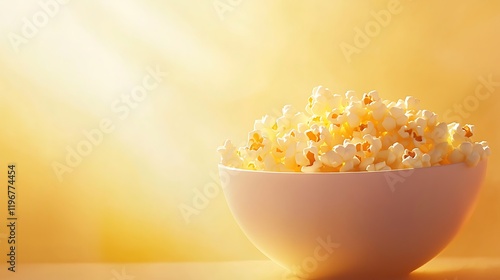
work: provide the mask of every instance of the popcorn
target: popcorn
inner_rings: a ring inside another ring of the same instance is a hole
[[[333,124],[337,126],[339,126],[346,122],[346,116],[340,109],[336,108],[334,108],[328,115],[327,119]]]
[[[341,166],[344,161],[344,159],[336,152],[332,150],[331,150],[329,151],[328,151],[322,155],[319,156],[321,162],[326,166],[333,167],[335,168]]]
[[[439,143],[447,141],[448,133],[448,127],[446,123],[442,122],[440,123],[439,123],[433,128],[432,129],[432,133],[431,131],[430,136],[431,140],[437,143]]]
[[[257,131],[264,135],[268,138],[274,138],[276,134],[275,132],[278,128],[275,118],[271,116],[267,115],[261,118],[263,119],[257,120],[254,123],[254,131]]]
[[[278,117],[276,121],[278,132],[282,133],[281,132],[297,128],[298,124],[307,122],[308,118],[304,113],[298,112],[290,105],[286,105],[282,110],[282,116]]]
[[[450,152],[451,145],[447,142],[440,142],[439,144],[435,145],[434,149],[428,152],[431,158],[431,165],[436,165],[442,162],[451,151]]]
[[[319,128],[319,132],[318,136],[320,140],[321,144],[325,144],[327,145],[323,147],[329,148],[334,146],[335,141],[330,131],[327,127],[323,126],[320,126]]]
[[[236,148],[232,143],[230,140],[226,140],[223,146],[218,148],[217,150],[221,155],[222,161],[221,159],[221,164],[232,167],[238,167],[241,165],[242,161],[238,154],[238,152]]]
[[[363,137],[363,141],[364,140],[370,145],[367,151],[373,154],[377,154],[380,150],[382,147],[382,143],[380,139],[371,135],[366,135]]]
[[[342,145],[337,145],[332,149],[336,152],[344,159],[344,161],[350,160],[355,156],[356,150],[356,146],[350,143],[346,143],[346,142]]]
[[[289,105],[284,106],[280,116],[266,115],[255,121],[253,129],[248,135],[246,146],[237,148],[228,140],[218,150],[221,157],[221,164],[231,167],[254,170],[307,172],[331,172],[378,171],[435,166],[464,162],[469,166],[474,166],[492,154],[487,142],[472,142],[475,131],[475,126],[468,124],[449,123],[439,122],[439,115],[427,110],[420,110],[420,100],[410,96],[395,102],[381,99],[375,90],[359,96],[353,91],[349,91],[342,95],[332,93],[329,89],[320,86],[314,88],[305,108],[305,112],[300,112]]]
[[[387,163],[383,161],[375,164],[371,164],[367,166],[366,170],[369,171],[376,171],[391,170],[391,168],[385,164]]]
[[[382,125],[386,131],[390,131],[394,130],[397,126],[396,119],[395,119],[392,117],[387,117],[382,121]]]
[[[376,135],[377,133],[375,126],[372,121],[369,121],[365,123],[361,123],[359,126],[354,128],[353,131],[353,137],[357,137],[361,138],[365,135],[369,134],[372,135]]]
[[[399,134],[401,138],[410,138],[412,130],[413,129],[411,129],[406,125],[404,125],[399,128],[398,133]]]
[[[328,90],[330,89],[320,86],[314,88],[308,104],[306,107],[306,111],[310,114],[315,115],[320,115],[327,111],[329,111],[333,108],[339,107],[342,101],[342,97],[339,95],[335,95]]]
[[[405,109],[408,110],[419,110],[419,106],[420,100],[416,98],[411,96],[407,96],[404,103],[405,103]]]
[[[384,150],[389,149],[390,146],[399,141],[405,142],[403,140],[399,138],[399,136],[396,131],[395,133],[394,131],[392,132],[387,132],[380,136],[378,137],[381,139],[382,145],[382,149]]]
[[[359,158],[355,157],[351,159],[344,162],[342,166],[339,171],[342,172],[344,172],[353,171],[354,169],[360,162]]]
[[[386,162],[390,165],[394,163],[399,163],[403,159],[403,155],[405,151],[405,149],[403,145],[399,143],[394,143],[394,144],[390,146],[388,150],[388,154]]]
[[[371,171],[367,168],[372,165],[375,159],[374,157],[367,157],[362,159],[359,165],[359,169],[362,170],[364,170]]]
[[[357,113],[349,111],[346,116],[346,121],[349,126],[353,128],[356,127],[360,125],[361,118],[360,117]]]
[[[426,120],[428,125],[428,126],[432,127],[436,125],[438,117],[436,113],[426,110],[422,110],[421,112],[422,118]]]
[[[486,141],[482,141],[478,143],[481,144],[483,146],[483,150],[482,159],[485,159],[491,155],[491,151]]]
[[[411,150],[406,149],[404,155],[403,153],[403,158],[402,162],[403,166],[413,168],[418,168],[431,166],[430,163],[431,158],[429,154],[423,153],[420,149],[416,148],[414,148],[414,149],[410,151]]]
[[[404,108],[396,106],[394,106],[390,108],[389,111],[392,117],[395,119],[396,123],[397,126],[401,126],[407,123],[408,119],[408,116],[405,115],[405,111]]]
[[[471,142],[470,137],[473,137],[474,127],[475,126],[467,124],[461,127],[460,128],[460,124],[456,123],[452,123],[448,125],[449,134],[451,135],[452,143],[454,147],[458,147],[461,143],[466,142]]]
[[[453,150],[448,156],[448,160],[452,163],[456,163],[463,162],[465,159],[465,157],[463,153],[459,150]]]
[[[372,110],[371,113],[372,116],[375,121],[379,121],[383,119],[387,112],[387,108],[385,104],[382,101],[378,100],[369,104],[369,108]]]

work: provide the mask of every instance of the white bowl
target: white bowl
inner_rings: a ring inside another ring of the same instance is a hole
[[[481,161],[476,167],[469,167],[462,163],[450,165],[415,169],[373,172],[323,173],[304,173],[253,171],[236,169],[218,165],[226,199],[234,217],[251,242],[263,253],[277,263],[291,270],[295,274],[285,275],[284,280],[295,275],[301,278],[388,277],[406,275],[434,257],[452,240],[471,213],[486,172],[487,161]]]

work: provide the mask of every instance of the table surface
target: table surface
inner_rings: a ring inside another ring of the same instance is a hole
[[[187,280],[230,280],[285,280],[287,271],[270,261],[259,260],[257,261],[211,262],[147,263],[83,263],[61,264],[50,263],[44,264],[20,264],[16,266],[16,272],[9,272],[4,264],[0,272],[0,279],[11,280],[115,280],[154,280],[158,279]],[[500,259],[474,258],[465,259],[451,258],[436,258],[411,274],[405,279],[412,280],[491,280],[500,280]]]

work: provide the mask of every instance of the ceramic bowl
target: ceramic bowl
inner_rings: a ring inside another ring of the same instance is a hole
[[[289,269],[291,273],[283,278],[327,279],[387,277],[404,276],[432,259],[450,242],[471,214],[486,171],[487,161],[481,161],[476,167],[469,167],[464,163],[416,169],[372,172],[322,173],[307,173],[252,171],[231,168],[219,165],[219,169],[224,193],[231,212],[245,234],[258,249],[273,261]]]

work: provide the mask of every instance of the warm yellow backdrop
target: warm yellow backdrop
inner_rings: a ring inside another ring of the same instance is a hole
[[[26,262],[207,260],[263,258],[261,254],[249,243],[232,219],[222,194],[215,189],[217,156],[215,149],[226,138],[243,141],[255,118],[292,104],[302,108],[313,86],[322,84],[338,92],[353,89],[360,92],[377,89],[384,98],[395,99],[413,95],[421,99],[423,106],[446,116],[448,120],[458,119],[477,124],[477,139],[489,140],[493,152],[486,181],[474,216],[454,242],[442,253],[449,256],[500,256],[500,138],[498,119],[500,99],[500,1],[250,1],[240,0],[160,1],[149,0],[81,1],[4,1],[0,3],[0,170],[6,173],[7,163],[14,162],[18,165],[18,252],[20,260]],[[5,251],[5,183],[0,182],[0,254]],[[207,199],[200,198],[205,191]]]

